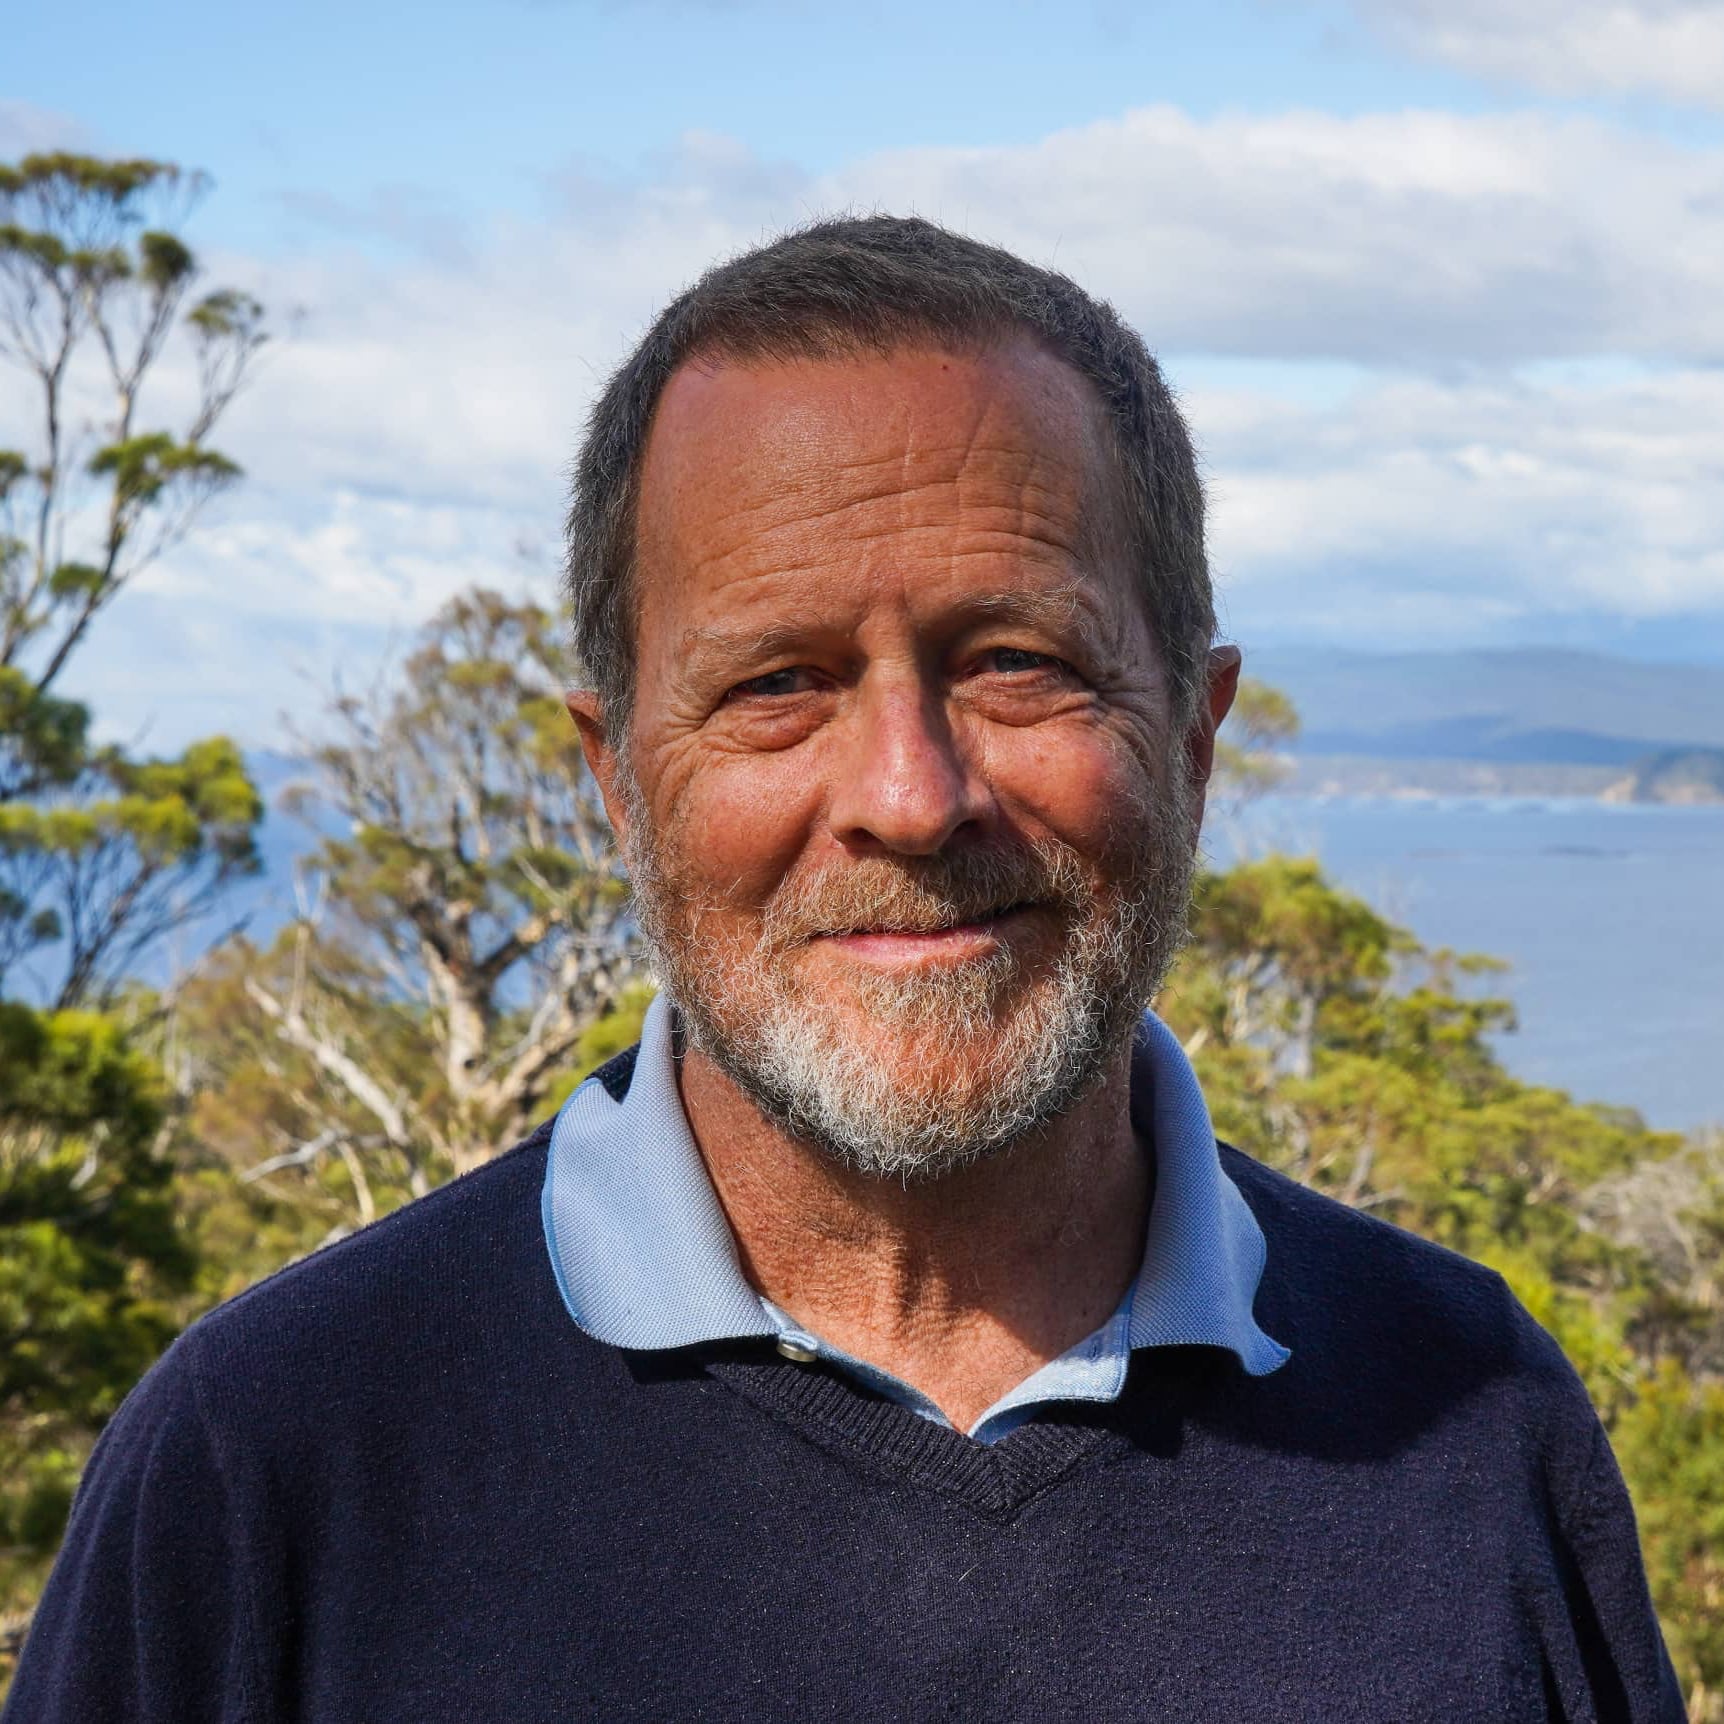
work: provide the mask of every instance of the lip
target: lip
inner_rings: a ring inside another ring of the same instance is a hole
[[[994,916],[937,930],[862,930],[821,936],[819,942],[854,958],[883,968],[916,967],[944,963],[959,963],[989,954],[1033,912],[1035,905],[1015,906]]]

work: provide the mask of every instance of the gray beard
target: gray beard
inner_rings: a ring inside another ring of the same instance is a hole
[[[1128,1042],[1183,943],[1194,861],[1188,826],[1165,798],[1140,810],[1130,874],[1098,892],[1082,859],[1063,843],[954,851],[929,858],[864,858],[810,880],[787,879],[767,906],[757,941],[743,954],[719,952],[701,933],[708,908],[682,891],[634,800],[627,857],[642,929],[689,1043],[728,1075],[771,1123],[859,1174],[908,1183],[935,1180],[1021,1143],[1084,1099]],[[929,929],[971,921],[1023,901],[1053,907],[1064,918],[1064,938],[1056,960],[1035,970],[1007,945],[971,963],[907,975],[855,974],[839,1002],[798,975],[793,955],[811,936],[870,926]],[[874,1034],[845,1034],[852,1011],[873,1021]]]

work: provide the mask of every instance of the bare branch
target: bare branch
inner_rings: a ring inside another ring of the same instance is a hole
[[[410,1150],[412,1142],[403,1107],[347,1053],[315,1031],[301,1011],[291,1011],[251,977],[244,982],[246,993],[274,1023],[284,1038],[312,1058],[322,1070],[342,1084],[348,1093],[377,1119],[390,1145]]]

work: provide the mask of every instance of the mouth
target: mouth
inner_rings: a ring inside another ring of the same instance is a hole
[[[884,967],[912,967],[943,962],[963,962],[989,953],[1043,906],[1027,901],[1007,905],[977,918],[927,927],[871,926],[832,931],[816,937],[816,943],[836,948],[850,957]]]

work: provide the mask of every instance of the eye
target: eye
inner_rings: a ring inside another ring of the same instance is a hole
[[[987,651],[986,658],[991,661],[991,668],[1002,674],[1011,675],[1039,672],[1059,672],[1066,668],[1060,660],[1050,655],[1026,649],[1007,647],[997,647]]]
[[[806,692],[813,687],[812,673],[804,667],[790,666],[760,675],[738,684],[731,690],[728,698],[769,698],[782,697]]]

